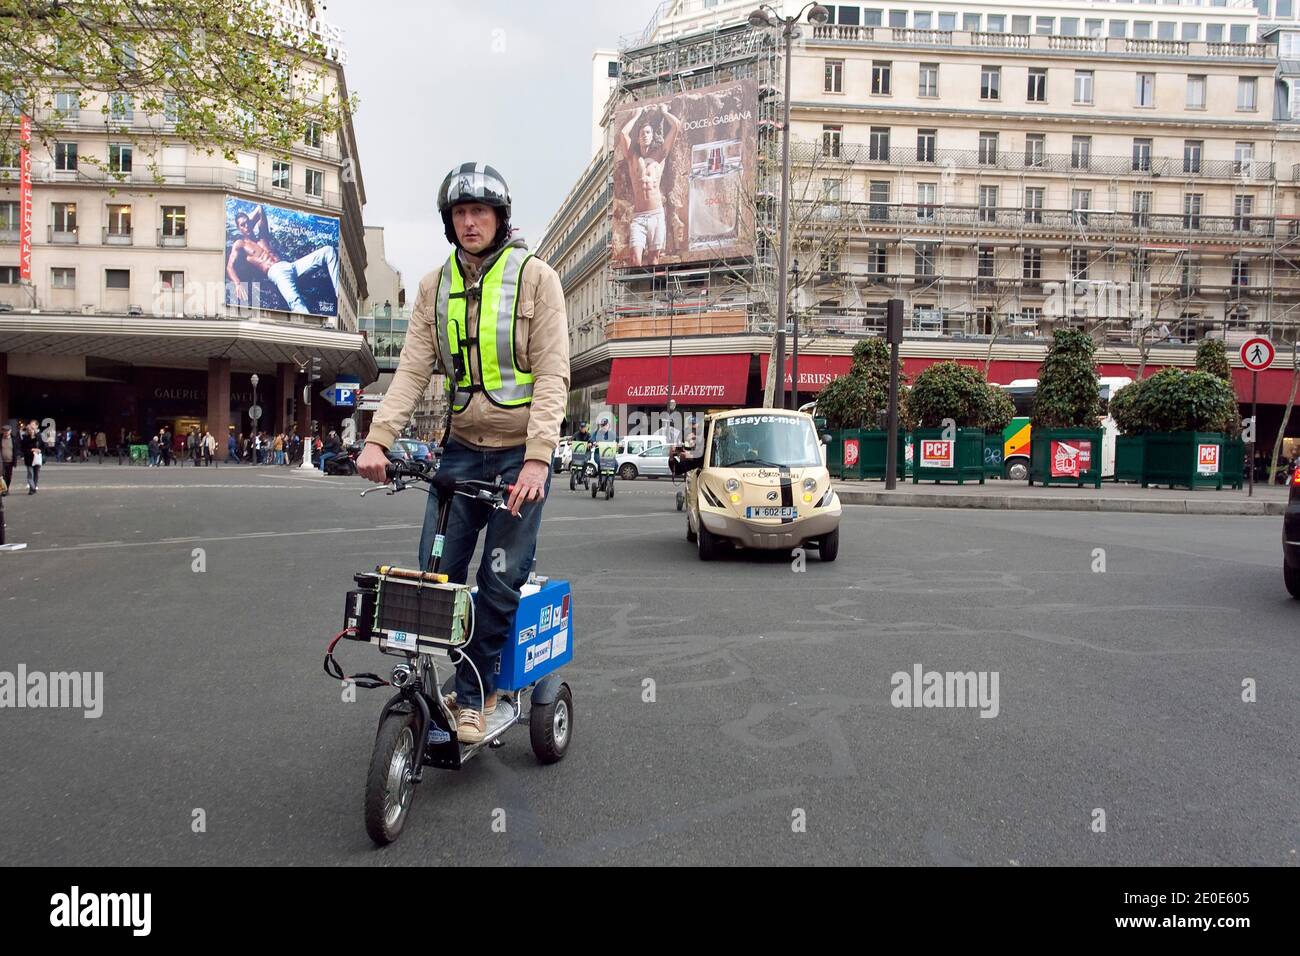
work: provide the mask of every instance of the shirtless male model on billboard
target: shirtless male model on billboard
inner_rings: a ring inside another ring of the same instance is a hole
[[[634,266],[654,264],[666,241],[666,221],[662,183],[665,166],[681,126],[681,121],[670,113],[666,105],[661,104],[640,110],[618,134],[617,141],[620,156],[626,159],[633,197],[633,212],[629,225],[630,264]],[[657,112],[667,123],[667,132],[661,143],[656,143],[656,133],[652,118]],[[632,131],[636,130],[636,143],[631,140]]]
[[[339,282],[339,264],[336,250],[327,244],[293,261],[283,261],[272,244],[263,206],[259,205],[250,214],[238,213],[235,219],[241,238],[233,242],[227,264],[227,276],[233,284],[233,294],[240,303],[245,302],[249,293],[240,274],[240,266],[264,276],[271,281],[284,299],[289,310],[296,313],[311,313],[298,288],[298,278],[315,268],[325,268],[330,278],[336,301]]]

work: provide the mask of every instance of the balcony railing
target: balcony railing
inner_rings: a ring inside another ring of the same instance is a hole
[[[1164,235],[1230,236],[1262,239],[1274,237],[1277,223],[1270,215],[1219,215],[1106,211],[1090,209],[1048,209],[948,204],[863,202],[840,202],[831,207],[817,201],[793,201],[791,207],[792,216],[809,231],[835,227],[836,221],[866,230],[889,226],[910,226],[939,229],[947,228],[1052,233],[1073,233],[1082,239],[1092,236],[1099,238],[1112,234],[1135,235],[1145,233]]]
[[[949,165],[959,168],[1033,172],[1190,179],[1232,179],[1265,182],[1273,180],[1275,163],[1260,160],[1207,159],[1191,162],[1181,157],[1159,157],[1105,156],[1068,153],[1026,153],[1023,148],[975,149],[919,149],[912,147],[878,148],[866,143],[840,143],[837,151],[825,151],[820,144],[804,141],[791,143],[792,160],[806,164],[814,162],[894,166],[907,165],[933,167],[940,171]],[[1300,163],[1293,167],[1293,178],[1300,180]]]
[[[177,121],[164,115],[135,110],[130,116],[117,116],[103,113],[95,108],[64,110],[48,107],[35,110],[35,118],[38,124],[49,129],[62,129],[103,132],[107,130],[125,129],[134,132],[164,134],[175,129]],[[308,145],[300,139],[291,144],[291,149],[309,156],[337,162],[341,157],[341,149],[337,140],[324,140],[319,147]]]
[[[1067,36],[1051,35],[1048,42],[1049,49],[1058,50],[1093,52],[1103,52],[1106,48],[1105,39],[1100,37]]]
[[[106,226],[102,228],[102,243],[105,245],[133,245],[133,231],[130,227],[122,228],[113,228]]]
[[[55,225],[51,224],[47,226],[47,241],[51,244],[78,244],[79,240],[79,234],[76,227],[62,230],[56,229]]]
[[[1249,312],[1175,317],[1156,321],[1126,316],[1089,316],[1051,317],[1040,313],[1001,309],[991,313],[982,313],[970,308],[905,308],[903,315],[903,332],[909,338],[934,338],[943,336],[959,338],[988,339],[996,333],[998,338],[1046,338],[1052,330],[1070,327],[1102,329],[1108,341],[1117,345],[1142,343],[1174,345],[1197,342],[1212,332],[1220,336],[1224,330],[1258,333],[1267,331],[1271,324]],[[885,305],[881,302],[800,317],[800,328],[807,333],[856,336],[884,334],[886,323]]]
[[[561,284],[563,289],[569,289],[576,278],[580,276],[596,261],[608,257],[608,232],[604,237],[600,240],[569,269],[561,277]]]
[[[813,40],[853,42],[871,44],[886,43],[1024,50],[1055,50],[1115,54],[1221,58],[1276,59],[1275,45],[1258,42],[1210,42],[1177,40],[1071,36],[974,31],[953,31],[827,24],[813,26]]]
[[[157,166],[154,170],[140,165],[120,173],[84,164],[79,167],[73,179],[66,179],[67,173],[56,173],[48,161],[33,162],[33,181],[38,183],[65,182],[111,186],[129,185],[207,187],[251,192],[279,200],[290,199],[305,204],[342,209],[341,193],[326,190],[319,196],[307,192],[304,184],[296,182],[288,190],[272,186],[272,176],[233,167]]]
[[[971,33],[971,45],[976,46],[1015,49],[1029,49],[1031,45],[1031,36],[1026,34],[1014,34],[976,31]]]
[[[163,230],[160,228],[156,230],[156,242],[159,247],[186,247],[188,244],[188,238],[186,234],[164,234]]]
[[[1186,56],[1190,53],[1190,41],[1184,41],[1160,39],[1139,39],[1127,38],[1124,47],[1125,52],[1145,54],[1152,54]]]
[[[20,241],[20,230],[4,228],[6,229],[0,229],[0,243],[8,244],[9,243],[16,243]]]

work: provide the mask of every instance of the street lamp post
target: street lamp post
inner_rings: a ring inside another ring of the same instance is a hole
[[[781,406],[785,407],[785,393],[783,383],[785,360],[785,329],[786,311],[789,213],[789,138],[792,44],[796,27],[806,11],[811,24],[825,23],[829,15],[827,9],[813,1],[805,5],[796,15],[782,18],[768,4],[762,4],[749,15],[749,23],[755,27],[780,25],[785,43],[782,148],[781,222],[778,259],[778,287],[776,315],[777,323],[776,359],[778,391],[781,396]]]
[[[667,384],[666,407],[669,414],[671,426],[671,417],[676,405],[672,391],[673,332],[674,306],[674,290],[669,272],[665,269],[665,280],[667,295],[669,326],[669,337],[667,367]]]
[[[793,334],[791,360],[791,402],[789,407],[796,409],[799,407],[798,398],[798,378],[799,318],[798,311],[796,308],[792,317],[792,330]],[[799,280],[799,263],[795,258],[792,269],[794,281],[795,296],[798,296]]]

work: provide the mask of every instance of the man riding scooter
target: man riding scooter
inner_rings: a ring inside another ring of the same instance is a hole
[[[360,475],[379,484],[386,480],[387,450],[406,426],[435,369],[446,375],[450,415],[438,476],[493,481],[499,475],[513,487],[506,512],[457,496],[448,521],[441,567],[453,583],[465,583],[480,532],[486,527],[483,557],[478,568],[474,635],[456,669],[455,692],[446,700],[455,713],[457,739],[472,744],[485,738],[485,718],[496,706],[494,670],[508,636],[535,553],[536,541],[569,388],[568,325],[561,283],[554,269],[528,252],[522,240],[509,241],[511,198],[502,176],[487,164],[467,163],[453,169],[442,182],[437,201],[447,239],[455,248],[446,263],[426,276],[420,284],[397,372],[374,419],[358,464]],[[434,543],[438,502],[431,494],[422,529],[418,567],[424,567]]]

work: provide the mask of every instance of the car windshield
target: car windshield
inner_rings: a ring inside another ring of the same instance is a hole
[[[811,423],[805,418],[788,415],[747,415],[719,419],[713,426],[711,453],[711,467],[731,467],[746,465],[803,467],[821,465],[819,444]]]

